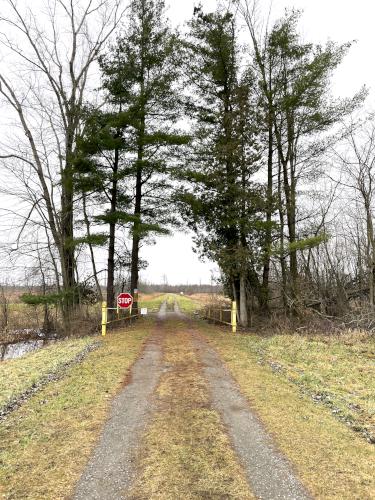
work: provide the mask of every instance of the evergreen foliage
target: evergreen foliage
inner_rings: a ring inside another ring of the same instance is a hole
[[[131,285],[132,292],[138,287],[139,259],[139,251],[142,241],[150,235],[166,234],[169,228],[177,222],[176,217],[171,208],[171,193],[172,187],[169,174],[171,168],[176,166],[180,147],[189,142],[189,137],[178,130],[178,123],[182,112],[178,90],[179,72],[178,48],[179,44],[177,37],[171,30],[165,17],[165,6],[163,0],[133,0],[131,3],[129,21],[124,34],[100,61],[103,77],[103,86],[107,96],[108,103],[119,108],[119,116],[126,116],[126,176],[127,190],[131,197],[131,210],[133,218],[131,226],[132,242]]]
[[[312,252],[328,245],[328,232],[324,224],[318,224],[302,213],[302,184],[318,180],[324,167],[323,155],[334,142],[342,119],[364,100],[365,90],[350,99],[333,99],[330,90],[332,76],[350,48],[350,43],[340,45],[330,42],[323,46],[303,41],[299,31],[300,12],[292,9],[261,34],[248,0],[235,0],[225,8],[219,2],[216,11],[207,13],[201,6],[196,7],[183,37],[172,30],[167,19],[164,0],[131,0],[126,20],[114,41],[100,55],[101,87],[97,106],[80,103],[75,136],[70,138],[67,177],[61,179],[69,196],[65,216],[66,228],[58,251],[66,262],[62,293],[39,296],[25,295],[22,300],[30,304],[73,304],[84,295],[80,288],[76,258],[82,250],[89,250],[97,294],[101,299],[102,289],[96,263],[98,248],[107,247],[107,301],[110,308],[115,306],[116,288],[130,288],[131,293],[138,288],[139,271],[147,265],[140,257],[142,245],[152,243],[157,235],[167,235],[184,224],[195,232],[195,241],[201,257],[218,263],[227,294],[238,303],[240,322],[246,327],[253,308],[258,307],[265,315],[270,312],[273,295],[281,296],[285,310],[296,315],[302,303],[303,265],[309,269]],[[250,44],[241,47],[238,25],[239,12],[245,16]],[[367,200],[368,240],[375,249],[370,206]],[[56,277],[64,269],[54,261],[54,252],[49,251]],[[74,219],[78,232],[71,227],[75,205]]]

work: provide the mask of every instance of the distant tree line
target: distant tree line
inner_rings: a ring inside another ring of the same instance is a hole
[[[300,315],[307,306],[326,314],[342,314],[351,299],[363,300],[372,309],[375,301],[375,240],[373,224],[375,141],[373,117],[362,112],[367,90],[361,89],[353,98],[335,99],[331,92],[332,77],[350,48],[350,43],[321,45],[303,42],[299,29],[300,12],[292,9],[263,30],[257,0],[233,0],[229,7],[219,4],[214,13],[197,6],[182,35],[168,24],[164,0],[132,0],[125,6],[121,0],[84,1],[77,4],[63,0],[47,2],[48,8],[41,18],[11,0],[6,0],[6,11],[1,21],[10,34],[1,40],[5,56],[0,68],[0,96],[14,118],[12,135],[1,143],[0,156],[4,182],[2,193],[16,203],[3,211],[2,217],[10,222],[15,241],[7,251],[11,263],[21,259],[34,262],[29,273],[62,309],[66,329],[76,306],[94,289],[99,299],[103,299],[102,283],[105,279],[107,304],[114,308],[116,291],[129,285],[132,292],[139,287],[139,273],[148,264],[141,259],[141,246],[152,243],[155,237],[188,227],[195,232],[199,254],[218,263],[225,293],[237,302],[241,324],[247,326],[255,309],[267,316],[275,307],[291,315]],[[188,294],[193,288],[178,289]]]
[[[173,293],[178,294],[182,293],[186,295],[199,294],[223,294],[223,289],[220,284],[189,284],[171,285],[167,283],[165,284],[156,284],[143,282],[139,282],[139,290],[144,293]]]

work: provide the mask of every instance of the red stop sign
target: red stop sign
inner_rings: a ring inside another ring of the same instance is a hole
[[[131,294],[127,293],[123,293],[119,294],[117,299],[117,303],[120,308],[124,308],[126,309],[132,306],[133,302],[133,298]]]

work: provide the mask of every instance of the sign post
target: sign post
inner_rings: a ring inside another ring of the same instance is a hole
[[[134,289],[134,304],[135,314],[138,315],[139,309],[138,302],[139,298],[138,289]]]
[[[131,309],[133,302],[133,298],[131,294],[127,293],[122,293],[118,295],[117,300],[117,304],[118,308],[123,309]]]

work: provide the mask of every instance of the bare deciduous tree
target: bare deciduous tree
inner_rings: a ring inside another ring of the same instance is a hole
[[[64,317],[68,324],[72,303],[72,292],[76,284],[75,269],[74,213],[77,200],[74,199],[74,174],[72,160],[75,148],[75,140],[81,125],[82,111],[85,101],[89,100],[88,91],[91,79],[95,80],[95,62],[103,47],[115,30],[123,16],[122,0],[85,0],[81,2],[70,0],[47,0],[44,10],[37,11],[22,7],[14,0],[5,0],[6,8],[0,19],[0,41],[6,56],[0,67],[0,94],[13,112],[19,132],[15,139],[2,145],[1,157],[5,167],[13,171],[22,181],[25,198],[29,198],[29,213],[26,220],[31,220],[34,211],[46,226],[53,242],[58,251],[64,301]]]
[[[375,198],[375,125],[373,121],[373,116],[369,119],[359,125],[355,125],[352,121],[348,127],[345,141],[341,150],[336,150],[334,155],[338,158],[341,171],[339,183],[354,192],[357,208],[362,208],[363,217],[365,221],[366,231],[366,252],[369,299],[371,307],[374,307],[375,297],[375,240],[373,218],[373,209]],[[357,216],[362,216],[359,212]],[[358,250],[360,253],[360,245]]]

